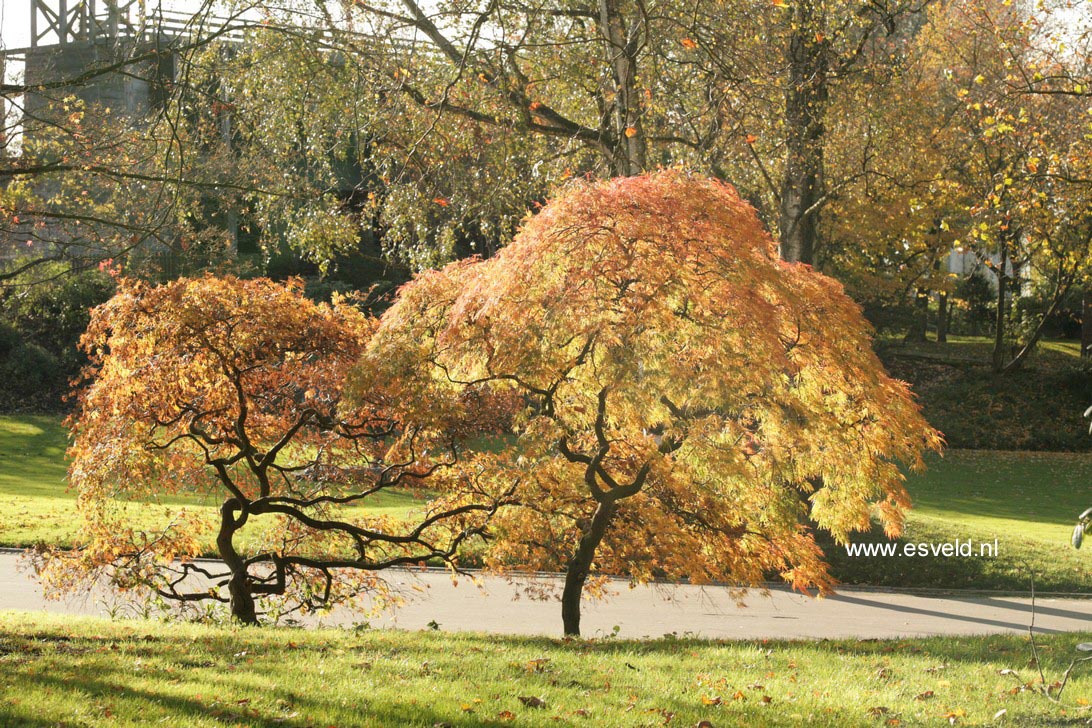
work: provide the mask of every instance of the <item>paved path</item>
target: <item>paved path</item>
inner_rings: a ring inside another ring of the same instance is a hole
[[[1032,615],[1029,598],[968,596],[929,597],[909,594],[847,590],[835,596],[817,600],[778,588],[765,595],[753,590],[745,599],[745,606],[739,607],[726,588],[681,586],[650,586],[631,589],[624,583],[615,584],[612,598],[584,605],[583,632],[587,636],[610,634],[616,624],[621,637],[658,637],[671,632],[718,638],[879,638],[949,634],[1026,633]],[[499,633],[560,635],[559,602],[530,600],[504,579],[486,577],[478,587],[464,578],[454,587],[448,575],[434,572],[388,572],[388,578],[405,596],[408,602],[395,612],[369,620],[372,625],[420,629],[435,620],[444,631],[482,631]],[[45,602],[36,581],[20,566],[18,555],[0,552],[0,610],[40,610],[63,613],[106,614],[108,610],[102,595],[88,595],[65,602]],[[1040,598],[1036,602],[1035,628],[1041,633],[1092,630],[1092,600]],[[365,620],[362,616],[337,611],[322,623],[348,625]]]

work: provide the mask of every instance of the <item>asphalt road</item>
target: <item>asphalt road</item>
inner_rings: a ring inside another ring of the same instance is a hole
[[[727,588],[653,585],[630,589],[626,582],[613,583],[610,599],[585,603],[582,630],[585,637],[611,634],[617,625],[619,637],[659,637],[669,633],[716,638],[882,638],[947,634],[1026,633],[1032,617],[1030,598],[971,595],[926,596],[914,594],[850,590],[822,599],[814,599],[779,588],[748,593],[740,606]],[[527,598],[527,581],[514,582],[487,576],[476,585],[464,576],[457,585],[444,573],[388,571],[387,579],[407,600],[399,609],[376,618],[339,610],[316,623],[347,626],[367,620],[372,626],[423,629],[433,621],[444,631],[478,631],[511,634],[560,635],[560,603]],[[63,602],[45,601],[37,583],[14,553],[0,553],[0,609],[100,615],[133,613],[124,608],[112,610],[109,596],[94,591]],[[1092,600],[1065,598],[1037,598],[1035,608],[1036,632],[1092,631]],[[556,579],[540,578],[531,583],[537,587],[557,586]]]

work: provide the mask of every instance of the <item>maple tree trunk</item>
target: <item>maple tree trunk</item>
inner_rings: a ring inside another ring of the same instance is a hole
[[[780,234],[780,254],[783,260],[793,262],[814,263],[818,224],[818,208],[822,195],[823,145],[824,130],[823,116],[828,96],[828,65],[825,41],[812,27],[812,10],[809,3],[796,3],[793,13],[794,29],[787,49],[789,76],[785,110],[786,134],[786,156],[781,185],[779,230]]]
[[[217,545],[220,556],[232,574],[228,587],[232,616],[242,624],[257,624],[256,606],[250,587],[246,565],[234,547],[233,537],[240,525],[233,515],[238,506],[237,501],[233,498],[226,501],[221,507],[221,523],[217,538]]]
[[[589,525],[581,537],[577,549],[567,566],[562,601],[562,613],[564,632],[565,636],[580,636],[580,606],[582,591],[591,568],[596,550],[603,538],[615,511],[615,504],[611,502],[600,502]]]

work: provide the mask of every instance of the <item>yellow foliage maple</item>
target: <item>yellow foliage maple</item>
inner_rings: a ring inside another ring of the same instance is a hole
[[[928,426],[905,385],[888,377],[871,349],[869,326],[838,283],[804,265],[783,263],[752,208],[729,185],[671,170],[606,182],[573,184],[526,223],[511,244],[490,260],[462,262],[420,276],[402,289],[397,303],[384,315],[366,356],[369,369],[419,392],[479,388],[517,393],[524,405],[508,438],[490,444],[489,476],[519,484],[520,506],[501,509],[493,522],[489,564],[495,568],[565,569],[563,616],[566,633],[579,633],[579,597],[591,572],[626,575],[639,583],[658,577],[752,585],[777,572],[797,590],[833,586],[807,519],[844,541],[852,531],[867,530],[874,513],[891,536],[899,533],[909,502],[898,463],[920,467],[924,451],[940,447],[940,434]]]

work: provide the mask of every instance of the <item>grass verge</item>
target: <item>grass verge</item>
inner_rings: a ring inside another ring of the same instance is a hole
[[[1057,705],[1038,694],[1039,672],[1026,666],[1031,653],[1026,637],[933,638],[897,641],[745,642],[600,640],[567,642],[551,639],[432,632],[304,630],[104,621],[6,613],[0,616],[0,725],[30,728],[59,725],[314,726],[478,726],[482,725],[693,726],[704,720],[715,726],[1079,725],[1092,717],[1092,672],[1076,670]],[[1060,678],[1081,635],[1039,637],[1040,657],[1048,685]]]

